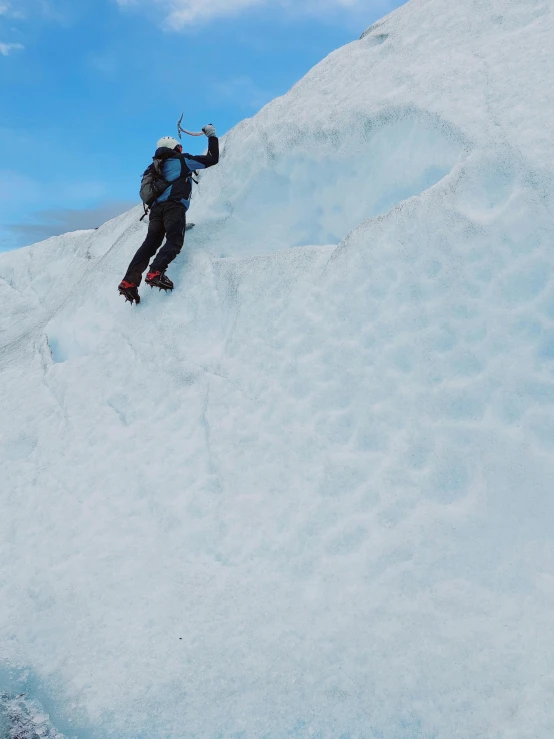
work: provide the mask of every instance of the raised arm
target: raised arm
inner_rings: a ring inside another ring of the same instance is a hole
[[[218,163],[219,159],[219,145],[214,126],[210,124],[201,129],[208,138],[208,153],[204,155],[200,155],[182,154],[183,159],[191,171],[210,167]]]

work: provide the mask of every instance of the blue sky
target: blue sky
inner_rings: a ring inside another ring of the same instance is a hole
[[[184,126],[198,131],[207,121],[215,123],[219,136],[288,89],[329,52],[357,38],[373,21],[403,3],[399,0],[0,0],[0,252],[69,230],[94,227],[137,203],[137,183],[153,152],[155,142],[161,135],[174,134],[176,121],[184,110]],[[191,139],[190,151],[200,151],[205,141]]]

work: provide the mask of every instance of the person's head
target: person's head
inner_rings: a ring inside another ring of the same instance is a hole
[[[158,140],[157,144],[157,148],[167,148],[175,150],[181,153],[182,151],[182,146],[178,140],[170,136],[166,136]]]

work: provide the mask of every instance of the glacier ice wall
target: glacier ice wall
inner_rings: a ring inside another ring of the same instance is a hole
[[[39,702],[35,699],[29,698],[24,694],[15,694],[7,692],[0,692],[0,738],[5,739],[65,739],[63,735],[54,728],[47,713]]]
[[[5,667],[29,670],[56,710],[60,731],[71,725],[83,737],[382,737],[386,739],[551,737],[553,669],[554,296],[552,134],[554,75],[551,2],[413,0],[351,44],[329,56],[290,91],[228,134],[220,166],[204,173],[191,213],[196,225],[171,273],[177,289],[169,296],[147,291],[137,310],[124,305],[114,288],[145,231],[136,209],[92,232],[65,235],[0,258],[1,501],[0,532],[0,658]]]

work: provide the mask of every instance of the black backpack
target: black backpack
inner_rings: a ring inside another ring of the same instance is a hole
[[[145,211],[143,218],[147,214],[148,210],[159,196],[172,184],[163,177],[163,166],[167,158],[153,158],[153,163],[143,172],[139,194],[144,205]]]

